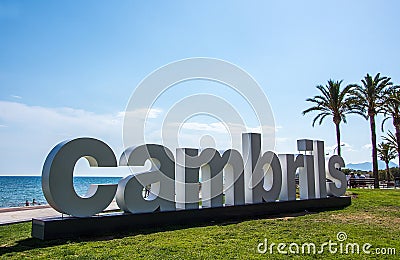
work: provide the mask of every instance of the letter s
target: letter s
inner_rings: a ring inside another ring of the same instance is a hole
[[[330,157],[327,164],[326,165],[326,178],[332,181],[327,183],[327,191],[328,195],[332,196],[332,195],[337,197],[340,196],[344,195],[346,190],[347,184],[346,175],[335,167],[345,167],[345,164],[343,158],[337,155],[333,155],[335,156]]]

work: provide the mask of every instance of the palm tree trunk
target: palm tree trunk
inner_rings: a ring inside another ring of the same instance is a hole
[[[374,187],[375,189],[379,189],[379,185],[378,166],[377,150],[376,143],[376,132],[375,119],[375,115],[370,115],[369,117],[371,132],[372,152],[372,157],[373,175],[375,180],[374,181]]]
[[[341,155],[341,150],[340,141],[341,137],[340,134],[340,130],[339,123],[335,124],[336,126],[336,130],[337,146],[337,153],[340,157]]]
[[[398,166],[400,169],[400,125],[395,125],[395,129],[396,131],[395,136],[396,134],[397,150],[399,163]]]
[[[390,178],[389,175],[390,175],[389,162],[385,162],[386,164],[387,179],[388,183]]]

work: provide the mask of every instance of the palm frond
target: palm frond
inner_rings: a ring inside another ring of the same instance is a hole
[[[382,139],[388,143],[397,151],[398,149],[398,145],[396,136],[389,130],[387,136],[382,136]]]

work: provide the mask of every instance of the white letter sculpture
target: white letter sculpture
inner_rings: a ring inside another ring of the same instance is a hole
[[[73,173],[76,162],[81,158],[87,159],[91,167],[117,167],[117,162],[114,154],[110,147],[102,141],[91,138],[80,138],[69,141],[66,141],[59,144],[51,150],[45,161],[42,173],[42,188],[46,199],[51,206],[59,212],[78,217],[87,217],[99,213],[109,205],[113,199],[117,188],[116,184],[91,185],[87,193],[84,197],[80,197],[75,191],[73,185]]]

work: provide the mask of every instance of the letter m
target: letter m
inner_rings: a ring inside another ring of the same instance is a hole
[[[311,250],[312,250],[312,254],[316,254],[316,247],[314,243],[303,243],[302,246],[302,253],[305,254],[306,250],[305,250],[307,247],[307,254],[311,254]]]

